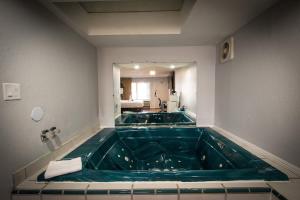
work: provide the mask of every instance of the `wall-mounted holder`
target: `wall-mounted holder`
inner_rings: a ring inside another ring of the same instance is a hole
[[[49,130],[47,128],[46,130],[42,130],[40,137],[42,142],[44,143],[48,142],[49,138],[48,137]]]
[[[57,136],[57,134],[61,133],[60,132],[60,129],[59,129],[55,127],[52,127],[49,129],[50,133],[50,137],[53,138]]]
[[[58,133],[59,134],[61,132],[60,129],[59,129],[55,127],[51,127],[48,131],[48,129],[42,130],[40,137],[41,137],[41,141],[44,143],[48,142],[50,140],[48,139],[52,139],[56,137]]]

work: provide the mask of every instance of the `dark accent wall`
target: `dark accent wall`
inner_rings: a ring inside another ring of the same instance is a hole
[[[121,99],[124,100],[129,100],[131,93],[131,85],[132,79],[130,78],[121,78],[121,86],[123,89],[123,95],[121,95]]]

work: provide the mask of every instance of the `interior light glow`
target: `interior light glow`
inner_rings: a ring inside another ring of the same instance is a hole
[[[175,68],[175,65],[172,64],[171,66],[170,64],[170,68],[173,69]]]
[[[137,63],[135,66],[134,64],[134,69],[139,69],[140,67]]]
[[[153,76],[156,75],[156,71],[152,70],[148,73]]]

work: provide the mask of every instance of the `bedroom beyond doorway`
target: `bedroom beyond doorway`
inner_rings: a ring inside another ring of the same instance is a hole
[[[195,62],[179,63],[168,63],[149,62],[145,63],[122,63],[113,65],[114,85],[114,104],[115,120],[123,114],[158,113],[164,113],[183,112],[192,118],[196,119],[196,102],[197,68]]]

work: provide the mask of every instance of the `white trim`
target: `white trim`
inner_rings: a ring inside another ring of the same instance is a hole
[[[300,168],[290,163],[271,153],[247,141],[243,139],[228,131],[216,126],[210,127],[226,137],[244,148],[267,162],[273,166],[280,169],[281,170],[289,176],[289,178],[300,178]]]

